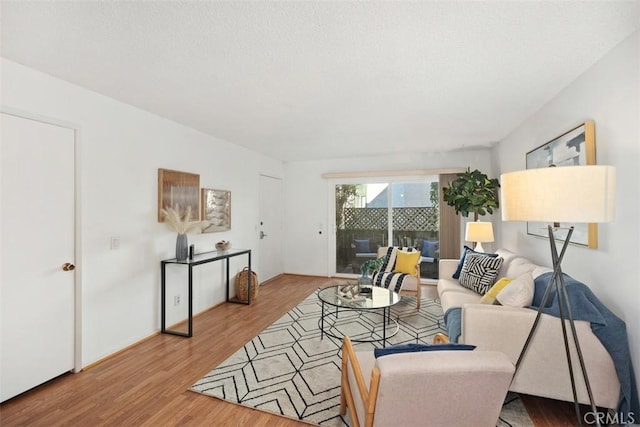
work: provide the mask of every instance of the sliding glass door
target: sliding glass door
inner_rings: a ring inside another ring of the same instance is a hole
[[[438,176],[427,176],[414,180],[408,179],[384,182],[380,180],[334,184],[335,206],[335,215],[336,273],[351,274],[360,274],[360,268],[367,260],[376,258],[378,248],[392,245],[396,246],[411,247],[421,251],[421,277],[436,280],[438,276],[439,232],[439,195]]]

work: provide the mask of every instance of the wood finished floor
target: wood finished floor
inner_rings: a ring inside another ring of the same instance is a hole
[[[190,386],[233,353],[245,343],[296,305],[318,287],[327,285],[333,280],[324,278],[289,275],[283,275],[261,287],[258,299],[250,306],[234,304],[222,304],[194,318],[194,337],[189,339],[163,334],[156,335],[89,368],[78,374],[67,374],[38,387],[0,405],[0,425],[5,426],[232,426],[269,426],[290,427],[308,424],[225,402],[188,391]],[[565,426],[576,425],[571,404],[523,395],[526,407],[536,426]],[[433,286],[424,286],[423,297],[434,299],[437,295]]]

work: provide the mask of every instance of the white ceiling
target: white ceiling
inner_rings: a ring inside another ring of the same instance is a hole
[[[1,0],[1,56],[229,141],[285,161],[345,157],[402,152],[437,152],[489,146],[502,139],[606,53],[640,27],[640,1],[329,1],[205,1],[33,2]]]

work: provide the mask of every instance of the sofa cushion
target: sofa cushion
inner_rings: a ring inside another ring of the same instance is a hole
[[[524,274],[514,279],[497,294],[496,299],[500,304],[515,307],[527,307],[532,304],[534,295],[534,281],[531,273],[524,273]]]
[[[509,277],[516,278],[526,273],[531,274],[538,266],[527,259],[522,257],[517,258],[512,260],[508,268],[505,272],[505,277]]]
[[[507,277],[499,279],[480,299],[480,303],[489,304],[495,304],[496,298],[500,291],[506,287],[512,280],[511,278],[505,278]]]
[[[457,268],[455,272],[452,277],[453,278],[455,279],[459,279],[464,263],[466,257],[468,253],[484,254],[490,257],[498,257],[498,254],[491,254],[479,252],[474,251],[473,249],[465,245]]]
[[[382,348],[374,348],[374,356],[377,358],[383,356],[394,354],[416,352],[434,351],[457,350],[464,350],[462,351],[474,350],[476,346],[472,345],[453,343],[437,344],[433,345],[429,344],[412,343],[397,345]]]
[[[471,252],[466,255],[462,270],[461,271],[459,280],[461,285],[476,292],[483,296],[490,288],[494,284],[503,261],[501,257],[493,257],[474,252]]]
[[[501,269],[500,274],[499,272],[500,277],[506,277],[505,273],[509,266],[512,260],[521,256],[507,249],[499,248],[495,252],[498,256],[504,259]]]
[[[498,276],[500,278],[505,277],[509,277],[514,278],[525,272],[521,267],[512,269],[511,270],[512,266],[519,266],[523,264],[530,264],[534,265],[534,263],[526,258],[522,256],[503,248],[501,248],[496,250],[496,254],[500,257],[504,259],[503,263]]]
[[[465,290],[468,293],[450,291],[440,295],[440,299],[443,312],[456,307],[461,307],[465,304],[479,304],[481,296],[473,291],[460,287],[460,288]]]
[[[479,295],[475,292],[460,285],[459,281],[454,279],[449,279],[443,278],[438,280],[437,287],[438,294],[441,296],[445,293],[452,292],[461,293],[465,293],[473,295],[479,298]]]

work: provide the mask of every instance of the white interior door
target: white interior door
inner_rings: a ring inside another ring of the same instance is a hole
[[[0,401],[6,400],[74,368],[74,270],[62,269],[65,263],[74,264],[74,130],[2,113],[1,168],[1,265],[0,302],[1,313],[0,350]]]
[[[282,244],[282,183],[280,179],[262,175],[260,176],[259,199],[259,268],[258,272],[260,282],[265,281],[283,273]]]

